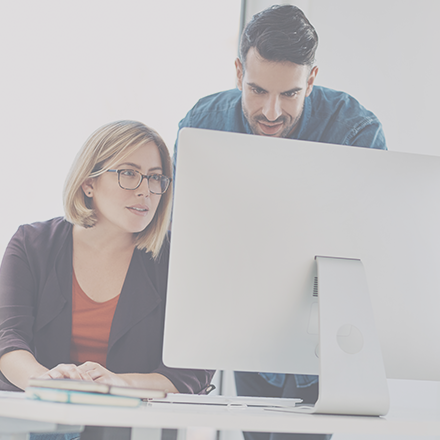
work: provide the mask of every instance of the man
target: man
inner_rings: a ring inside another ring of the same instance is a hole
[[[256,14],[247,25],[242,35],[240,49],[240,58],[236,58],[237,89],[222,92],[200,99],[179,124],[179,128],[193,127],[260,135],[381,149],[387,149],[381,124],[374,114],[364,108],[352,97],[345,93],[314,85],[318,70],[314,63],[318,40],[316,31],[299,8],[291,5],[276,5]],[[262,373],[235,373],[237,392],[241,395],[283,397],[300,397],[307,403],[314,403],[318,395],[318,376],[289,375]],[[306,439],[310,440],[330,438],[330,435],[297,434],[272,434],[272,438]],[[264,440],[269,438],[270,433],[245,433],[246,440]]]
[[[300,9],[291,5],[282,5],[269,8],[255,15],[245,28],[241,39],[240,58],[235,60],[238,88],[202,98],[179,124],[179,128],[186,127],[194,127],[245,133],[382,149],[386,148],[385,140],[381,125],[375,115],[364,108],[352,97],[344,93],[313,85],[319,69],[313,64],[319,36]]]

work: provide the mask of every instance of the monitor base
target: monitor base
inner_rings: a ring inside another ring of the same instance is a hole
[[[369,415],[378,416],[387,414],[389,407],[389,394],[379,340],[376,330],[368,289],[365,271],[361,260],[353,259],[315,256],[317,267],[319,315],[319,344],[318,353],[320,365],[319,397],[314,407],[301,410],[311,413]]]

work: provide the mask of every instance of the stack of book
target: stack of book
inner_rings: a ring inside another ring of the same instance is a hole
[[[88,381],[81,381],[69,379],[31,379],[28,386],[25,391],[27,397],[32,399],[56,402],[82,404],[100,405],[134,407],[138,406],[142,400],[157,399],[161,399],[166,397],[166,392],[159,390],[155,390],[127,387],[109,385],[101,383]]]

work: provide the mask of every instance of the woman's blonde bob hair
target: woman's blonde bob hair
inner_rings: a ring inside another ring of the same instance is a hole
[[[74,224],[89,228],[94,226],[97,220],[94,210],[82,189],[82,185],[88,178],[96,178],[119,164],[134,151],[150,142],[154,142],[159,151],[162,164],[163,174],[171,178],[172,174],[172,165],[168,150],[163,140],[156,131],[137,121],[124,120],[107,124],[95,131],[84,144],[75,159],[66,180],[63,193],[63,200],[66,220]],[[172,199],[172,184],[162,196],[154,217],[148,226],[141,232],[135,234],[136,246],[140,249],[151,252],[154,258],[158,256],[169,227]]]

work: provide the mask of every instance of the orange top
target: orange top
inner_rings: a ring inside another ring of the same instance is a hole
[[[111,326],[119,295],[105,302],[97,302],[93,300],[81,289],[76,278],[75,273],[73,273],[72,280],[72,335],[70,353],[71,362],[78,365],[88,361],[93,361],[98,363],[105,367],[108,347],[108,343]]]

